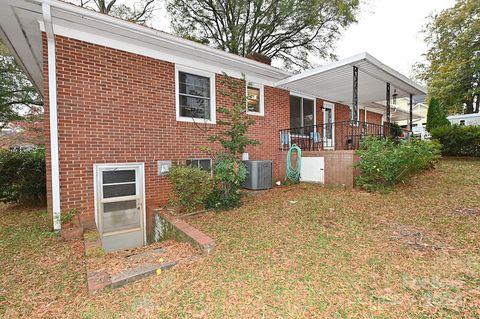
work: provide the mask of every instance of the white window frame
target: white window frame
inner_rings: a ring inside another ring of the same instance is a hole
[[[247,100],[246,98],[246,112],[248,115],[263,116],[264,116],[264,99],[265,101],[264,94],[264,85],[257,83],[250,83],[246,80],[246,86],[245,88]],[[248,108],[248,87],[259,89],[260,94],[259,107],[260,111],[258,112],[249,111]]]
[[[215,73],[209,72],[188,67],[179,65],[175,65],[175,89],[176,111],[176,121],[186,122],[216,124],[216,101],[215,96],[216,88],[215,77]],[[195,75],[206,77],[210,78],[210,120],[205,119],[188,117],[180,116],[180,112],[179,83],[179,72],[183,72]]]
[[[141,177],[139,186],[137,184],[137,193],[141,188],[142,194],[142,204],[143,212],[142,221],[143,225],[141,226],[143,229],[143,242],[144,246],[147,242],[146,229],[146,199],[145,176],[145,164],[142,162],[135,162],[131,163],[109,163],[101,164],[97,163],[93,165],[93,169],[94,177],[93,181],[94,193],[94,204],[95,224],[100,231],[99,218],[99,209],[98,207],[100,199],[100,195],[98,192],[99,183],[100,178],[98,176],[100,168],[106,169],[115,168],[124,169],[139,168]]]

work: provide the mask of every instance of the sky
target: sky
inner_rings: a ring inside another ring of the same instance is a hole
[[[361,12],[358,18],[358,22],[349,26],[340,36],[335,52],[340,60],[366,51],[385,64],[410,77],[413,75],[413,67],[415,63],[423,61],[422,54],[426,53],[427,47],[423,40],[424,36],[421,32],[427,21],[426,17],[435,12],[439,12],[446,8],[453,7],[455,0],[361,0]],[[155,13],[153,27],[163,31],[170,32],[169,21],[162,1]],[[329,63],[326,61],[315,61],[311,61],[319,65]]]

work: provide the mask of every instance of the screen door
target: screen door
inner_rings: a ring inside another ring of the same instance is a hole
[[[97,224],[102,240],[103,247],[106,252],[137,247],[144,244],[143,179],[143,165],[139,164],[131,164],[129,165],[100,165],[96,166],[97,215]]]
[[[326,103],[324,103],[324,149],[333,149],[334,147],[334,127],[333,110],[331,106]]]

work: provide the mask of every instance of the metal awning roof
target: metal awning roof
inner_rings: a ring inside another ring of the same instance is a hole
[[[358,104],[363,105],[386,100],[386,82],[390,83],[391,87],[391,94],[397,93],[397,98],[407,97],[411,94],[416,95],[422,95],[426,94],[426,89],[395,70],[382,63],[372,56],[365,52],[346,59],[342,60],[298,74],[277,82],[276,86],[292,91],[313,96],[317,96],[329,101],[336,102],[348,105],[352,105],[353,87],[353,67],[355,66],[359,68],[358,89]]]

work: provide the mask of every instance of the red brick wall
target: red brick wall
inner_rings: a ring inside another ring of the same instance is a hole
[[[201,130],[195,124],[176,121],[174,64],[68,38],[56,36],[57,67],[59,152],[60,162],[61,211],[77,208],[84,220],[92,222],[94,218],[94,197],[93,164],[143,162],[145,166],[145,190],[148,225],[154,209],[165,203],[169,195],[169,186],[167,178],[157,176],[157,160],[185,161],[189,157],[207,157],[198,147],[209,144],[207,137],[222,128],[217,125],[207,125]],[[278,129],[289,127],[289,93],[283,90],[265,86],[264,117],[252,116],[257,122],[250,131],[250,135],[262,143],[248,149],[251,159],[274,159],[278,150]],[[216,74],[216,107],[230,105],[228,100],[221,94],[220,85],[221,75]],[[48,97],[48,73],[46,41],[44,36],[44,68],[45,96]],[[49,173],[48,180],[48,198],[51,205],[51,177]],[[50,151],[47,149],[47,167],[50,172]],[[46,124],[47,142],[49,146],[49,120]],[[48,98],[44,112],[49,113]],[[222,117],[217,111],[217,119]]]

